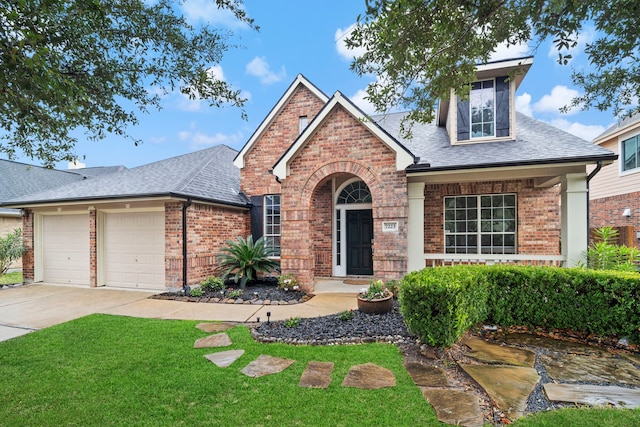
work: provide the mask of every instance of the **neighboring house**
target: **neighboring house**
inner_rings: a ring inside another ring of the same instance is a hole
[[[640,113],[618,122],[594,139],[594,144],[618,154],[619,158],[611,165],[602,169],[590,182],[589,194],[590,202],[590,228],[598,228],[604,226],[614,226],[627,234],[622,242],[640,247],[640,242],[635,230],[640,231]]]
[[[7,160],[0,159],[0,199],[0,203],[18,197],[26,196],[30,194],[61,186],[84,179],[83,174],[78,171],[71,172],[45,168]],[[0,208],[0,238],[12,233],[16,228],[22,228],[22,214],[20,209],[16,209]],[[11,265],[11,268],[21,268],[21,262],[19,261]]]
[[[30,264],[25,266],[25,277],[38,280],[126,286],[178,288],[198,282],[214,271],[216,254],[226,239],[253,234],[255,238],[262,236],[278,251],[283,272],[293,273],[308,291],[313,289],[314,278],[360,276],[393,279],[425,266],[462,262],[506,262],[554,265],[575,265],[587,246],[587,166],[615,161],[613,153],[553,127],[515,112],[515,91],[531,65],[531,58],[497,62],[478,67],[478,77],[468,101],[461,101],[452,93],[449,101],[441,102],[435,124],[413,126],[413,139],[400,136],[401,113],[369,117],[338,91],[330,98],[299,74],[239,153],[220,146],[9,202],[8,206],[25,208],[25,235],[32,240]],[[74,277],[63,256],[56,264],[47,259],[59,251],[71,251],[85,255]],[[142,260],[155,260],[146,272],[138,274]],[[509,80],[505,77],[521,66],[522,71]]]

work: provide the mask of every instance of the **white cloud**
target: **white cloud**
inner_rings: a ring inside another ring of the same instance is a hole
[[[209,135],[202,132],[185,130],[178,133],[178,137],[180,140],[189,144],[190,148],[195,150],[222,144],[232,146],[241,142],[244,137],[240,131],[233,134],[216,133],[215,135]]]
[[[572,56],[572,58],[568,60],[570,64],[570,62],[583,52],[587,44],[591,43],[594,41],[596,33],[594,27],[586,27],[581,33],[577,34],[577,46],[568,49],[563,49],[562,52],[563,56],[568,54]],[[556,46],[552,43],[549,48],[548,55],[550,58],[557,59],[559,52]]]
[[[533,106],[533,111],[538,112],[560,113],[559,109],[570,103],[573,98],[579,96],[579,92],[576,90],[563,85],[558,85],[553,87],[550,94],[545,95],[537,102]],[[574,114],[580,111],[580,107],[574,107],[565,114]]]
[[[530,48],[527,43],[523,44],[508,45],[505,41],[504,43],[499,44],[494,51],[490,56],[490,61],[497,61],[511,59],[520,58],[533,55]]]
[[[247,74],[258,77],[263,84],[272,84],[278,82],[282,80],[286,77],[286,70],[283,65],[278,73],[273,72],[267,62],[265,57],[255,57],[251,62],[247,64],[246,69]]]
[[[596,137],[605,131],[605,127],[600,125],[587,125],[576,122],[571,122],[562,118],[554,119],[549,122],[552,125],[558,128],[588,141],[592,141]]]
[[[178,109],[191,112],[200,111],[203,107],[203,103],[199,96],[196,95],[195,99],[190,99],[186,94],[176,91],[173,93],[179,96],[177,103]],[[225,81],[225,78],[223,69],[220,65],[216,65],[207,69],[207,73],[208,77],[212,80]]]
[[[528,116],[533,117],[533,114],[531,106],[531,95],[525,92],[522,95],[516,96],[516,100],[515,104],[516,108],[516,111],[520,112]]]
[[[360,56],[365,53],[366,49],[361,47],[362,48],[351,49],[347,48],[345,41],[349,36],[356,26],[356,24],[352,24],[352,25],[344,29],[338,28],[335,33],[334,38],[336,49],[339,55],[343,58],[350,61],[355,57]]]
[[[365,89],[360,89],[353,95],[349,99],[365,113],[371,115],[376,113],[375,107],[373,105],[369,100],[364,98],[368,95]]]
[[[239,28],[248,28],[247,24],[240,21],[227,9],[218,7],[215,2],[208,0],[186,0],[182,7],[185,16],[188,22],[192,24],[196,24],[202,22],[234,29]]]

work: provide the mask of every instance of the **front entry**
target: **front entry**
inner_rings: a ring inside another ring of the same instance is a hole
[[[346,210],[347,228],[347,237],[346,242],[347,248],[347,275],[362,275],[366,276],[373,275],[372,243],[373,235],[373,222],[371,209],[366,209],[362,210]]]

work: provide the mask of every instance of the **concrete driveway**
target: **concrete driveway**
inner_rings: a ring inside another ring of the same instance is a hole
[[[91,314],[98,313],[148,318],[194,320],[215,320],[233,322],[253,322],[258,317],[267,320],[266,312],[271,312],[271,320],[282,320],[297,316],[302,317],[315,317],[357,308],[355,292],[341,293],[330,292],[318,293],[306,303],[286,306],[269,306],[195,303],[149,299],[156,292],[107,288],[96,288],[42,284],[30,284],[7,289],[0,289],[0,342],[41,329]]]

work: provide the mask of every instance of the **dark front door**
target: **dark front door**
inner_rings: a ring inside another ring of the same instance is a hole
[[[373,233],[373,226],[372,211],[369,209],[365,210],[346,210],[347,228],[347,275],[373,275],[372,245]]]

